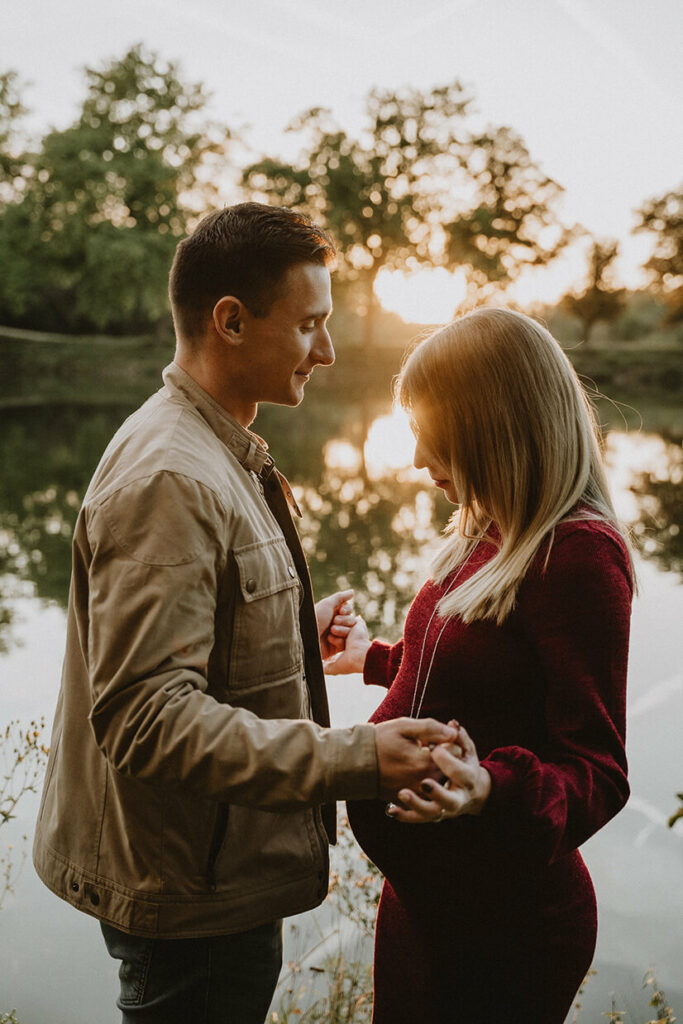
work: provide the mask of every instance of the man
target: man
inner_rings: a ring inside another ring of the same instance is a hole
[[[427,744],[455,738],[453,730],[427,719],[330,730],[319,643],[332,654],[331,622],[346,594],[313,606],[310,579],[287,503],[294,501],[261,440],[248,429],[262,400],[296,407],[314,367],[332,364],[334,355],[326,324],[331,309],[329,269],[334,252],[328,237],[299,213],[245,203],[207,216],[178,247],[169,283],[178,343],[173,364],[164,371],[164,387],[125,422],[108,446],[88,490],[75,528],[65,664],[34,851],[35,868],[49,888],[78,908],[99,918],[109,951],[120,963],[123,1022],[262,1024],[281,964],[281,918],[318,905],[327,893],[327,845],[335,829],[333,808],[321,806],[338,798],[386,798],[436,772]]]

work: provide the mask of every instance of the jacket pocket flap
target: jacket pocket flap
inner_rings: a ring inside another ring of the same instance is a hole
[[[284,590],[295,588],[298,584],[298,578],[291,554],[283,538],[276,538],[257,542],[233,550],[239,574],[240,589],[244,602],[251,602]]]

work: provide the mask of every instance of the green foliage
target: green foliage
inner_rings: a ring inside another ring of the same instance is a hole
[[[585,343],[589,342],[592,329],[597,321],[614,321],[624,307],[626,299],[626,291],[622,288],[615,288],[609,281],[611,267],[618,254],[618,243],[612,240],[602,241],[594,240],[588,253],[588,269],[587,282],[582,290],[569,292],[561,299],[561,306],[568,313],[576,317],[583,326]]]
[[[469,137],[466,170],[468,200],[458,204],[455,217],[443,225],[447,238],[445,266],[470,268],[470,302],[514,281],[526,267],[545,265],[555,258],[574,236],[574,232],[566,229],[559,222],[556,209],[562,190],[556,182],[546,176],[533,161],[521,137],[508,127],[490,127],[484,132]]]
[[[301,963],[290,964],[285,979],[285,985],[282,1000],[277,1010],[270,1014],[267,1024],[292,1024],[296,1021],[308,1024],[369,1024],[372,1012],[372,971],[369,961],[348,960],[341,951],[324,959],[322,966],[309,968],[313,973],[323,977],[327,987],[326,992],[318,997],[305,1009],[301,1009],[301,1000],[307,996],[308,987],[302,976],[305,972]]]
[[[372,988],[371,945],[382,880],[380,872],[356,846],[346,818],[339,827],[338,844],[331,851],[331,874],[330,891],[325,906],[311,915],[309,919],[319,937],[312,947],[288,964],[276,991],[276,1009],[268,1016],[268,1024],[291,1024],[295,1021],[310,1024],[369,1024],[372,1013]],[[322,923],[322,917],[330,907],[333,913],[331,922]],[[337,938],[339,947],[329,953],[330,941]]]
[[[677,323],[683,321],[683,184],[678,189],[648,200],[637,213],[638,219],[634,232],[648,232],[655,235],[654,252],[645,265],[654,286],[665,299],[668,306],[668,322]]]
[[[677,797],[680,803],[680,806],[668,820],[668,827],[673,828],[677,822],[683,818],[683,793],[677,793]]]
[[[666,460],[657,470],[638,474],[630,489],[638,497],[639,509],[639,519],[633,523],[632,534],[634,544],[645,557],[653,559],[665,570],[683,573],[683,452],[679,438],[668,441],[666,448]]]
[[[657,1012],[657,1016],[652,1020],[648,1021],[648,1024],[659,1024],[659,1022],[665,1022],[665,1024],[674,1024],[676,1018],[674,1015],[671,1007],[667,1005],[667,1001],[663,991],[660,990],[653,970],[651,968],[645,975],[643,983],[643,988],[652,988],[652,996],[649,1002],[649,1006],[653,1007]]]
[[[332,231],[340,251],[340,278],[360,284],[357,307],[364,312],[373,312],[373,283],[380,268],[401,269],[421,264],[468,268],[470,289],[479,297],[515,278],[525,266],[549,262],[569,238],[554,212],[562,189],[538,170],[519,136],[507,128],[493,127],[483,132],[472,129],[472,97],[458,81],[433,90],[371,91],[366,102],[364,130],[355,138],[333,122],[329,112],[318,107],[303,113],[289,127],[304,138],[299,159],[290,165],[267,157],[244,170],[243,185],[254,198],[277,202],[303,210]],[[366,317],[366,345],[372,340],[371,318]]]
[[[624,1024],[624,1017],[625,1011],[616,1009],[616,1001],[614,996],[612,996],[611,1004],[611,1011],[604,1012],[602,1015],[611,1024]]]
[[[0,283],[0,321],[73,331],[106,330],[116,333],[135,331],[163,321],[168,315],[166,292],[168,269],[176,245],[198,212],[204,212],[216,195],[206,173],[223,156],[227,131],[213,128],[199,118],[208,98],[202,85],[182,81],[177,67],[138,46],[103,67],[85,69],[87,91],[78,120],[66,130],[49,132],[37,153],[23,155],[22,185],[11,203],[6,201],[0,223],[0,257],[7,271]]]
[[[14,818],[17,806],[27,792],[37,793],[42,779],[49,750],[41,741],[45,721],[41,718],[40,722],[32,721],[24,727],[19,720],[11,721],[0,736],[0,828]],[[0,857],[0,910],[7,895],[12,893],[21,865],[17,868],[15,863],[13,847],[9,845]],[[22,853],[21,863],[26,858]]]
[[[17,127],[23,117],[27,112],[20,98],[21,87],[17,74],[11,70],[0,74],[0,212],[4,203],[13,199],[17,194],[15,183],[21,172],[22,155],[17,136]]]

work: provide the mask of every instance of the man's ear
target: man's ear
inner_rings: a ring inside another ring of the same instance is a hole
[[[241,345],[244,335],[244,319],[245,309],[241,301],[233,296],[224,296],[215,305],[213,311],[213,323],[216,331],[223,340],[232,345]]]

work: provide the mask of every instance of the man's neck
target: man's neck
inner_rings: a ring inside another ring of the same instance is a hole
[[[257,403],[244,400],[241,396],[239,387],[228,377],[217,373],[213,362],[203,351],[189,352],[183,347],[177,346],[173,360],[187,374],[242,426],[248,429],[256,417],[258,409]]]

